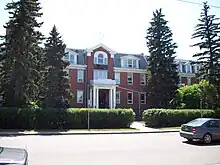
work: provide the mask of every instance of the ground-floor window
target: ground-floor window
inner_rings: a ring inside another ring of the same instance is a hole
[[[83,103],[83,91],[79,90],[77,90],[77,103]]]
[[[142,92],[144,93],[141,93],[141,104],[146,104],[146,93]]]
[[[127,95],[127,104],[133,104],[133,92],[128,92]]]
[[[117,91],[116,94],[116,104],[120,104],[120,91]]]

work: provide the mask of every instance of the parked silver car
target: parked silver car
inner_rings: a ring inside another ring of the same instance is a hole
[[[12,148],[0,147],[0,165],[28,165],[28,154],[26,150],[24,149],[16,148]]]
[[[181,128],[180,132],[180,136],[187,139],[188,141],[199,140],[207,144],[211,143],[214,140],[220,140],[220,119],[210,118],[199,118],[182,125]]]

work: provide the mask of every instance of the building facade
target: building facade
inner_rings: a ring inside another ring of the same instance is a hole
[[[67,54],[64,59],[70,62],[70,64],[67,69],[68,75],[69,80],[71,85],[71,90],[74,94],[74,98],[71,103],[71,107],[83,107],[106,108],[133,108],[138,116],[147,106],[146,83],[147,55],[139,54],[132,54],[118,53],[112,50],[106,46],[101,44],[90,49],[84,50],[70,49],[66,49]],[[178,70],[180,77],[180,84],[188,84],[197,83],[197,80],[195,78],[195,74],[199,68],[196,66],[191,64],[191,62],[186,60],[175,60],[178,64]]]

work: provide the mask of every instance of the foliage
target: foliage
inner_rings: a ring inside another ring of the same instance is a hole
[[[197,58],[197,61],[194,63],[200,64],[201,68],[198,75],[199,76],[203,79],[207,80],[212,84],[216,85],[218,90],[218,94],[220,94],[220,42],[220,22],[218,22],[219,18],[216,18],[215,15],[210,14],[210,8],[207,4],[207,2],[205,2],[199,19],[199,23],[196,25],[194,34],[192,36],[193,40],[194,38],[200,41],[192,46],[198,47],[200,48],[200,52],[192,56]]]
[[[160,107],[167,108],[170,102],[174,96],[177,88],[178,88],[179,76],[178,78],[177,65],[174,61],[175,57],[175,50],[177,47],[176,43],[173,42],[172,35],[173,35],[168,25],[168,21],[165,20],[164,15],[161,9],[153,12],[153,17],[151,23],[150,21],[150,26],[147,31],[147,37],[146,35],[148,49],[150,54],[149,59],[148,57],[149,65],[148,63],[149,68],[147,74],[151,76],[148,78],[147,83],[148,89],[147,87],[148,93],[148,103],[149,107],[155,107],[153,108]]]
[[[24,108],[8,108],[2,107],[0,110],[0,128],[3,129],[70,129],[77,128],[86,129],[88,121],[88,112],[89,110],[90,128],[124,128],[129,127],[134,120],[135,114],[132,109],[106,109],[78,108],[62,109],[58,109],[48,108],[44,109],[36,108],[38,109]]]
[[[188,109],[200,109],[198,108],[207,109],[215,109],[217,101],[217,96],[216,98],[217,92],[217,91],[214,85],[210,84],[208,81],[204,80],[203,80],[198,84],[188,85],[180,87],[177,91],[177,93],[173,100],[172,106],[173,108]]]
[[[191,109],[184,109],[180,110],[170,109],[148,109],[150,110],[145,110],[143,113],[143,119],[146,125],[146,126],[153,127],[171,127],[180,126],[180,125],[188,122],[194,119],[202,117],[215,117],[216,115],[215,111],[213,110],[209,110]]]
[[[65,107],[69,104],[68,101],[69,100],[71,95],[70,92],[70,87],[68,78],[66,78],[67,74],[65,70],[69,64],[70,63],[63,60],[66,54],[65,51],[66,46],[63,42],[60,35],[57,30],[55,26],[51,30],[50,35],[46,41],[45,46],[45,67],[46,69],[44,83],[45,94],[44,92],[43,106],[48,107],[57,108],[61,107]]]
[[[1,61],[0,78],[0,83],[1,85],[0,90],[3,97],[4,105],[7,106],[21,107],[27,105],[31,102],[37,100],[41,89],[39,85],[42,79],[41,70],[42,50],[39,45],[40,45],[43,39],[43,35],[37,30],[41,27],[42,23],[38,23],[37,20],[43,15],[40,12],[40,3],[36,0],[21,0],[14,2],[8,3],[6,6],[6,10],[8,10],[10,15],[9,20],[4,27],[6,30],[6,35],[1,37],[3,42],[0,46]]]

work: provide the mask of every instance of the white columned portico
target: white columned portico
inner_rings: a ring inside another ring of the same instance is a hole
[[[96,99],[96,89],[94,85],[93,88],[93,99],[92,97],[93,103],[93,108],[95,108],[96,102],[95,103]]]
[[[99,88],[96,88],[96,108],[99,108]]]
[[[116,87],[114,87],[113,90],[113,108],[117,107],[116,106]]]
[[[108,107],[112,108],[112,89],[109,89],[109,104],[110,106]]]

